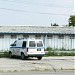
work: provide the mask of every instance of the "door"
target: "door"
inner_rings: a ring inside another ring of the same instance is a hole
[[[10,46],[12,53],[12,55],[15,55],[15,50],[16,44],[14,43],[10,45],[11,47]]]

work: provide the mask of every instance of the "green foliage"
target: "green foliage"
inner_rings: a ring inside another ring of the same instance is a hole
[[[46,51],[52,51],[52,49],[53,48],[50,47],[46,48]]]
[[[75,49],[72,49],[72,51],[75,51]]]
[[[3,57],[9,57],[9,53],[6,51],[4,52],[0,52],[0,58]]]
[[[60,50],[61,51],[66,51],[66,49],[62,47]]]
[[[51,26],[59,26],[59,25],[55,23],[53,25],[51,22]]]
[[[75,26],[75,14],[74,16],[70,16],[69,21],[69,26]]]
[[[45,50],[49,52],[44,56],[75,56],[75,52],[66,52],[64,51],[68,51],[67,50],[63,48],[61,49],[53,49],[49,47]],[[69,50],[71,51],[75,51],[75,49],[71,49],[73,50]],[[59,51],[60,51],[60,52],[59,53]]]
[[[65,52],[61,52],[60,55],[61,56],[70,56],[70,53]]]
[[[48,52],[48,56],[58,56],[58,53],[56,52]]]
[[[55,52],[47,52],[49,53],[44,56],[75,56],[75,53],[73,52],[70,53],[66,52],[59,52],[61,53]]]
[[[4,57],[9,57],[9,52],[4,51],[6,52],[4,52]]]

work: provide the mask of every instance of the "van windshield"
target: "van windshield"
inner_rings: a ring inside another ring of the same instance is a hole
[[[36,45],[35,41],[30,41],[29,43],[29,47],[35,47]]]
[[[43,45],[42,41],[38,41],[37,43],[37,47],[42,47]]]

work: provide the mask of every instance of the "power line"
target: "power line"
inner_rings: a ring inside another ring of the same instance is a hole
[[[26,1],[15,1],[5,0],[1,0],[4,1],[13,2],[26,4],[36,5],[43,6],[48,6],[52,7],[65,8],[73,8],[73,6],[69,6],[65,5],[67,6],[61,5],[62,6],[54,4],[43,3],[39,3]]]
[[[59,15],[66,16],[70,16],[67,14],[57,14],[49,13],[37,12],[28,11],[15,9],[4,8],[0,8],[1,9],[11,11],[22,12],[33,13],[46,15]]]

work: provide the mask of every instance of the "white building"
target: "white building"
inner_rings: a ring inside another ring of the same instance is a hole
[[[73,27],[46,27],[32,26],[0,26],[0,50],[9,50],[9,48],[10,44],[14,42],[15,39],[20,38],[29,38],[27,37],[31,38],[42,39],[45,45],[45,48],[49,47],[54,48],[60,49],[64,48],[69,50],[74,49],[75,49],[75,28]]]

